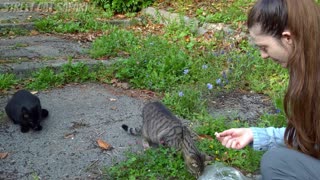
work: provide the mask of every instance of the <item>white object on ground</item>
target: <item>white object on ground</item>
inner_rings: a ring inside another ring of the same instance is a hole
[[[220,162],[215,162],[214,164],[206,166],[203,173],[198,179],[199,180],[248,180],[241,172],[236,169],[232,167],[229,167]]]

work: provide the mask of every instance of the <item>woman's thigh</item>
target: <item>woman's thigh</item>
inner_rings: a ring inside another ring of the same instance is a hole
[[[284,180],[294,179],[299,180],[311,180],[320,179],[320,160],[304,154],[295,150],[290,149],[286,148],[273,148],[266,152],[263,156],[261,162],[261,172],[263,180],[275,179]]]

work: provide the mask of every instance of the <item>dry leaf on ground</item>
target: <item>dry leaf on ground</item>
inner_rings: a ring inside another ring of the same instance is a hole
[[[37,91],[31,91],[31,94],[37,94],[39,92]]]
[[[99,147],[104,150],[109,150],[113,148],[111,145],[100,139],[98,139],[97,142]]]
[[[113,106],[109,109],[114,110],[118,109],[116,108],[118,107]]]
[[[5,159],[8,155],[8,153],[6,152],[2,153],[0,153],[0,159]]]
[[[202,140],[204,139],[213,140],[213,138],[211,136],[204,134],[200,135],[199,134],[199,139]]]
[[[74,139],[75,136],[74,131],[73,133],[69,133],[64,135],[65,140],[66,139],[71,139],[69,138]]]

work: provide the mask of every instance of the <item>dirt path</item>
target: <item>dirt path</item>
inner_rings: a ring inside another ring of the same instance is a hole
[[[48,109],[50,113],[50,117],[43,122],[43,130],[40,132],[21,133],[18,126],[9,121],[1,125],[0,130],[0,152],[7,152],[8,156],[4,159],[0,159],[0,179],[29,179],[36,175],[43,179],[96,179],[102,176],[102,168],[112,165],[112,160],[123,160],[125,151],[129,149],[134,151],[141,150],[141,145],[137,138],[127,135],[121,128],[121,123],[126,123],[130,125],[138,125],[141,121],[140,113],[144,100],[121,95],[116,95],[110,87],[96,84],[87,84],[83,85],[69,86],[62,89],[55,89],[48,92],[42,92],[38,94],[42,101],[43,107]],[[99,148],[96,141],[97,139],[101,139],[113,146],[115,148],[109,151],[104,151]],[[2,110],[7,98],[3,97],[0,101]]]

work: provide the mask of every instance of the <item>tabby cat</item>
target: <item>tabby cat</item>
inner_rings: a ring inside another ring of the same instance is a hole
[[[205,160],[211,160],[209,157],[199,152],[195,145],[191,135],[190,131],[187,127],[182,124],[181,120],[172,114],[162,103],[158,102],[152,102],[145,105],[143,109],[142,114],[143,119],[142,128],[130,128],[123,123],[122,128],[130,134],[133,135],[142,135],[143,139],[143,144],[145,148],[151,145],[162,145],[168,147],[172,147],[178,150],[182,150],[186,165],[190,173],[198,177],[200,176],[204,169],[205,164]]]
[[[48,116],[49,112],[45,109],[42,109],[39,98],[28,91],[26,90],[18,90],[12,97],[7,104],[5,108],[6,113],[9,118],[16,124],[19,124],[21,127],[21,132],[26,133],[24,132],[28,132],[30,128],[36,131],[38,131],[42,130],[42,126],[40,124],[41,121]]]

